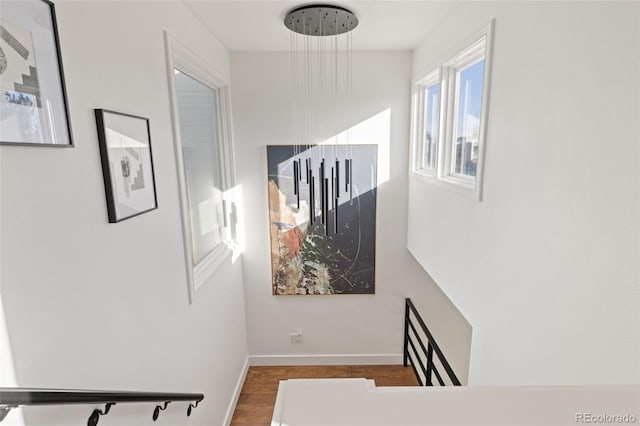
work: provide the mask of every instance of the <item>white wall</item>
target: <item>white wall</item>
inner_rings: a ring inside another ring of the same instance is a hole
[[[414,177],[410,178],[408,247],[474,327],[469,384],[623,384],[640,382],[640,305],[638,236],[639,232],[638,150],[640,22],[637,3],[552,2],[461,3],[414,53],[414,78],[456,53],[465,37],[496,17],[494,62],[486,152],[484,201],[478,202]]]
[[[189,306],[181,233],[179,203],[163,33],[165,29],[216,67],[216,71],[229,79],[229,54],[180,2],[57,2],[58,23],[69,98],[75,149],[1,146],[1,292],[18,386],[91,389],[138,390],[205,393],[204,401],[187,419],[185,403],[172,403],[155,424],[222,425],[247,356],[241,262],[229,260],[198,291],[194,304]],[[114,225],[108,222],[93,108],[104,108],[149,117],[159,209]],[[25,408],[25,424],[83,424],[93,410],[91,406]],[[152,424],[153,404],[117,404],[99,424]],[[4,421],[16,425],[17,416]]]
[[[243,255],[249,348],[257,363],[281,362],[291,364],[308,362],[318,364],[334,362],[401,362],[404,298],[412,297],[463,380],[466,380],[471,331],[469,325],[406,250],[406,223],[410,62],[410,52],[354,52],[353,97],[332,104],[333,115],[327,114],[326,135],[331,136],[352,127],[353,142],[378,144],[379,179],[377,216],[376,295],[292,296],[272,296],[268,223],[266,145],[292,144],[290,55],[286,52],[274,53],[233,52],[231,61],[238,178],[245,200],[246,250]],[[289,344],[288,332],[303,329],[303,344]],[[321,358],[304,358],[319,354]],[[294,358],[278,358],[288,354]]]

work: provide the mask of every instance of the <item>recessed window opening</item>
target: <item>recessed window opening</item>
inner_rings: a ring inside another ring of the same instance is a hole
[[[483,161],[487,118],[491,57],[493,22],[483,31],[464,49],[424,77],[417,79],[414,89],[413,115],[414,119],[413,140],[413,172],[431,179],[432,182],[447,184],[472,194],[480,201],[481,196]]]
[[[187,74],[175,69],[175,87],[185,176],[186,182],[193,255],[192,264],[196,266],[224,240],[223,196],[222,151],[219,131],[220,123],[217,90],[204,85]]]
[[[233,157],[230,108],[228,83],[213,71],[214,67],[206,62],[172,37],[166,34],[168,58],[169,84],[171,90],[173,125],[177,173],[179,186],[184,250],[190,301],[194,300],[196,290],[210,277],[218,267],[233,251],[235,233],[235,207],[232,194],[234,186]]]

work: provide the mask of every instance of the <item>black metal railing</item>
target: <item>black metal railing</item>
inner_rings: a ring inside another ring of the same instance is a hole
[[[0,422],[4,419],[11,409],[26,405],[102,404],[106,404],[104,410],[94,409],[88,420],[88,426],[96,426],[100,417],[109,413],[111,407],[119,403],[129,403],[156,402],[161,403],[154,409],[152,417],[153,421],[157,420],[160,412],[165,409],[170,402],[179,401],[188,401],[187,416],[191,414],[192,409],[197,407],[198,403],[203,400],[204,395],[200,393],[173,393],[151,392],[116,391],[78,390],[54,389],[6,388],[2,387],[0,391]]]
[[[433,376],[435,376],[439,385],[443,386],[447,385],[442,375],[437,366],[438,363],[444,370],[449,379],[450,383],[455,386],[460,386],[461,384],[414,305],[410,299],[406,297],[405,310],[404,333],[403,366],[407,367],[410,364],[421,387],[422,386],[434,386],[433,380]],[[412,316],[417,321],[422,333],[419,333],[412,320]],[[421,334],[426,337],[426,348]],[[419,349],[415,346],[414,339],[417,341]],[[422,375],[420,375],[416,367],[420,368]],[[435,362],[434,355],[438,362]],[[410,353],[409,347],[413,355]]]

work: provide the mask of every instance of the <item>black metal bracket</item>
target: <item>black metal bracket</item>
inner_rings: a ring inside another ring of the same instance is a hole
[[[196,408],[201,400],[197,400],[196,402],[195,400],[195,405],[192,403],[190,403],[188,408],[187,411],[187,416],[190,416],[193,408]]]
[[[15,405],[8,405],[4,406],[0,406],[0,423],[6,417],[13,408],[17,408],[17,406]]]
[[[153,418],[153,421],[156,421],[159,415],[160,411],[162,411],[166,409],[168,405],[171,401],[165,401],[163,406],[158,405],[154,410],[152,418]]]
[[[108,414],[111,408],[111,407],[116,404],[110,402],[105,405],[105,407],[104,411],[97,409],[95,409],[89,417],[87,425],[90,426],[96,426],[101,415],[105,415]]]

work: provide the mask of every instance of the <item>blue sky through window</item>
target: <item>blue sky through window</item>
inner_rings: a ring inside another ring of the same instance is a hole
[[[457,130],[459,136],[469,136],[479,133],[480,119],[482,100],[482,89],[484,74],[484,58],[476,63],[462,70],[459,77],[458,113],[457,120],[458,126]]]

